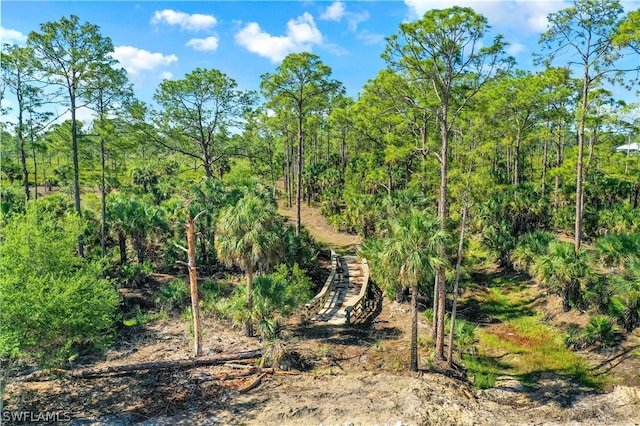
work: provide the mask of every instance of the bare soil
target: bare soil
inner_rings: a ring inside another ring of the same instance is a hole
[[[583,354],[594,367],[613,377],[611,388],[604,391],[586,389],[551,372],[544,374],[533,388],[525,388],[514,378],[502,377],[495,388],[479,391],[469,385],[462,368],[447,374],[432,361],[425,345],[420,348],[420,373],[409,373],[409,306],[385,300],[375,321],[368,326],[349,328],[308,323],[296,315],[287,326],[287,334],[279,344],[269,346],[254,338],[244,337],[241,329],[205,314],[203,334],[205,354],[238,352],[259,348],[276,355],[277,372],[235,377],[241,365],[155,371],[141,371],[133,374],[81,379],[58,377],[51,380],[27,382],[13,379],[4,400],[6,412],[56,412],[65,414],[59,424],[92,425],[474,425],[640,425],[640,392],[638,356],[633,355],[640,341],[638,330],[617,349],[605,352]],[[140,326],[123,328],[115,345],[102,355],[80,358],[69,368],[76,369],[189,358],[191,354],[191,339],[186,320],[177,314]],[[313,236],[337,247],[350,248],[359,243],[356,237],[333,232],[315,210],[304,208],[302,217]],[[550,297],[537,299],[535,308],[545,312],[550,322],[560,327],[584,321],[583,314],[562,314],[558,301]],[[157,312],[150,295],[167,277],[158,275],[152,287],[135,293],[150,313]],[[419,331],[422,340],[428,340],[432,328],[421,318]],[[490,324],[496,333],[508,333],[506,325]]]

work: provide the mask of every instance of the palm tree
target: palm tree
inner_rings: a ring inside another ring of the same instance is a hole
[[[281,242],[278,238],[282,222],[276,211],[276,206],[253,194],[249,193],[237,201],[237,205],[227,207],[222,211],[217,224],[217,251],[219,259],[228,265],[237,264],[246,272],[247,282],[247,308],[250,313],[253,307],[252,296],[252,288],[254,272],[261,269],[266,269],[275,263],[281,256],[282,251]],[[245,322],[245,332],[248,337],[253,336],[253,325],[250,316]]]
[[[536,230],[536,231],[524,234],[518,242],[510,257],[515,269],[522,272],[528,272],[536,259],[540,256],[547,254],[550,242],[555,241],[556,235],[547,231]]]
[[[154,205],[148,197],[143,197],[131,194],[111,193],[107,198],[107,213],[111,228],[118,235],[120,250],[121,264],[125,264],[127,260],[126,251],[126,238],[130,239],[136,253],[139,265],[144,263],[150,234],[168,230],[168,226],[164,214],[164,210]]]
[[[578,305],[581,301],[581,283],[593,275],[589,265],[588,252],[583,248],[575,251],[573,244],[562,242],[552,241],[549,245],[548,254],[538,257],[532,268],[532,272],[536,276],[545,284],[562,297],[563,309],[566,313],[570,310],[572,305]]]
[[[596,244],[596,250],[604,267],[619,266],[623,266],[632,262],[640,260],[640,233],[623,233],[617,234],[609,234],[597,239]]]
[[[441,228],[439,219],[425,211],[413,210],[408,213],[391,220],[389,225],[390,235],[385,241],[385,254],[391,263],[399,265],[399,276],[403,283],[411,289],[411,311],[412,319],[411,340],[410,371],[414,372],[418,370],[417,335],[417,301],[419,284],[432,280],[439,268],[445,265],[446,260],[438,254],[438,248],[445,244],[448,235]]]
[[[631,332],[636,326],[640,325],[640,262],[634,260],[625,265],[628,273],[626,277],[612,276],[612,282],[615,293],[614,298],[622,305],[623,309],[621,313],[623,326],[627,332]]]

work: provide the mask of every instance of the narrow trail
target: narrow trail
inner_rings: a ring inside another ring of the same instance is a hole
[[[302,223],[309,232],[313,238],[320,242],[334,247],[334,249],[354,253],[357,246],[361,244],[362,240],[359,236],[338,231],[328,224],[325,219],[321,214],[319,208],[315,207],[310,207],[303,203],[301,207],[301,219]],[[296,206],[294,205],[290,208],[286,206],[285,200],[279,200],[278,205],[278,213],[290,219],[292,223],[295,223],[296,217]]]
[[[363,242],[359,236],[338,231],[329,225],[321,214],[319,209],[302,204],[301,209],[301,220],[303,225],[309,232],[313,238],[320,242],[331,246],[335,249],[348,253],[338,257],[338,274],[332,289],[325,304],[314,318],[315,321],[322,322],[333,325],[343,325],[346,321],[346,308],[354,303],[358,297],[363,284],[363,274],[361,260],[355,255],[356,247]],[[287,208],[281,200],[277,211],[293,222],[296,220],[296,207]]]

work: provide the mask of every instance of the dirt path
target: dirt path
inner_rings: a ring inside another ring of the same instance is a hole
[[[313,238],[322,243],[333,246],[337,250],[354,251],[357,246],[363,242],[359,236],[338,231],[328,224],[325,219],[321,214],[319,208],[310,207],[303,203],[301,207],[301,220],[303,225],[309,232]],[[296,220],[296,205],[290,208],[286,207],[286,202],[279,202],[278,212],[289,219],[294,225]]]

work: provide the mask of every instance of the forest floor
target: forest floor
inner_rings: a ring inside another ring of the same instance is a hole
[[[609,377],[601,390],[587,388],[558,371],[541,371],[535,383],[524,386],[516,376],[499,376],[495,388],[475,390],[458,370],[454,375],[442,373],[432,361],[426,341],[431,334],[430,323],[422,315],[418,324],[421,342],[420,373],[408,373],[410,323],[408,305],[384,299],[379,315],[370,326],[348,328],[305,322],[295,317],[287,327],[287,335],[270,349],[283,356],[277,364],[284,369],[239,377],[243,364],[164,370],[143,370],[123,375],[107,375],[85,379],[58,377],[40,381],[12,380],[5,396],[5,412],[58,413],[62,424],[83,425],[218,425],[565,425],[640,425],[640,384],[639,329],[619,347],[608,351],[581,353],[592,369]],[[189,358],[191,354],[191,339],[186,319],[178,314],[162,317],[153,299],[154,293],[170,276],[158,275],[126,296],[140,305],[142,313],[152,319],[140,325],[121,328],[116,344],[103,354],[76,360],[73,370]],[[257,339],[244,337],[241,329],[204,314],[204,355],[239,352],[264,347]],[[571,323],[584,323],[586,315],[560,312],[558,299],[541,296],[533,282],[527,290],[535,293],[527,307],[540,312],[551,325],[562,328]],[[316,239],[349,251],[360,242],[357,238],[332,231],[314,209],[303,208],[302,220]],[[511,335],[513,330],[501,320],[482,325],[497,335]],[[469,291],[473,297],[488,289],[482,281]]]

